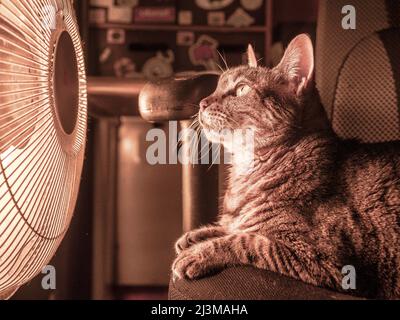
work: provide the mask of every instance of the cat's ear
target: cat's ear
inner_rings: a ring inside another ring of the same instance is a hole
[[[286,75],[294,91],[299,94],[309,87],[309,85],[312,81],[314,73],[314,60],[313,45],[309,36],[305,34],[300,34],[292,40],[286,50],[282,59],[277,68]]]
[[[258,65],[257,59],[253,48],[249,43],[247,51],[248,60],[248,63],[249,67],[254,67],[255,69]]]

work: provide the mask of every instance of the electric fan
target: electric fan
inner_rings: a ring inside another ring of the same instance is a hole
[[[17,289],[37,275],[53,256],[66,232],[73,214],[78,192],[83,162],[86,134],[87,104],[86,78],[83,53],[72,2],[68,0],[0,0],[0,297],[6,298],[13,294]]]

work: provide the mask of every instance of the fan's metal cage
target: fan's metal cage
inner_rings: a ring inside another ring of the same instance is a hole
[[[10,293],[34,277],[52,258],[67,230],[73,214],[79,187],[84,155],[87,120],[87,95],[84,56],[72,2],[68,0],[0,0],[0,297]]]

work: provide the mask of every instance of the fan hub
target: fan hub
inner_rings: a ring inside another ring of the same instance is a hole
[[[65,134],[69,135],[72,134],[76,126],[79,102],[79,90],[78,67],[75,51],[72,39],[67,31],[62,31],[59,36],[56,42],[53,65],[53,86],[56,118]]]

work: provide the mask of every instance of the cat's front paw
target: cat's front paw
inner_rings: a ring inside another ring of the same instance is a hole
[[[195,234],[192,232],[187,232],[178,239],[175,244],[175,250],[178,255],[183,251],[187,249],[197,242],[193,236]]]
[[[196,244],[215,238],[225,235],[225,232],[223,228],[219,226],[208,226],[210,227],[205,227],[191,231],[186,233],[178,239],[175,245],[175,250],[178,255],[183,251],[191,247]]]
[[[207,250],[205,250],[206,245],[201,244],[192,247],[180,253],[173,263],[172,268],[173,280],[186,278],[187,279],[195,279],[206,275],[217,268],[217,260],[207,254]]]

